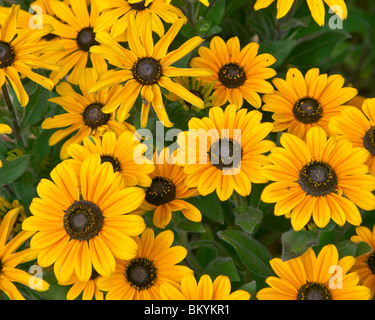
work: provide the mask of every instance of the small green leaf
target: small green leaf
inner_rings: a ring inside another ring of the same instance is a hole
[[[349,256],[357,257],[364,254],[368,253],[372,251],[372,249],[370,245],[364,242],[360,242],[356,243],[349,240],[344,240],[336,245],[340,257]]]
[[[0,186],[6,185],[11,183],[19,178],[26,170],[29,164],[30,160],[30,155],[25,155],[11,161],[7,161],[3,163],[3,165],[0,169]]]
[[[226,242],[233,246],[238,255],[242,262],[248,269],[252,273],[260,277],[265,278],[273,274],[269,262],[271,255],[269,251],[261,243],[256,240],[252,238],[247,234],[238,230],[224,230],[218,232],[218,236]]]
[[[185,200],[192,204],[200,210],[202,215],[213,221],[220,223],[224,222],[224,213],[223,208],[220,201],[219,200],[216,193],[215,192],[205,196],[198,196],[194,198],[187,199]]]
[[[232,258],[228,257],[217,257],[216,259],[212,260],[204,270],[204,273],[209,274],[213,282],[215,278],[220,275],[224,275],[228,277],[231,281],[239,281],[240,279],[239,275],[234,265]]]
[[[290,259],[296,258],[300,256],[304,253],[311,247],[319,243],[319,238],[320,232],[317,228],[309,231],[302,230],[297,232],[292,229],[282,234],[281,242],[282,240],[282,255],[281,257],[284,262]]]
[[[217,0],[215,1],[214,1],[212,6],[210,7],[209,11],[206,16],[206,20],[210,22],[213,26],[219,26],[222,21],[225,10],[225,0]]]
[[[239,209],[239,208],[234,211],[235,219],[235,224],[242,227],[244,229],[250,233],[252,233],[258,224],[261,222],[263,215],[262,211],[258,209],[250,207],[243,209]]]

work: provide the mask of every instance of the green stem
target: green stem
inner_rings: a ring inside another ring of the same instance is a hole
[[[22,148],[25,148],[25,145],[21,135],[20,128],[18,121],[17,115],[15,111],[14,107],[10,98],[9,91],[8,91],[6,83],[4,83],[2,87],[2,92],[8,109],[12,114],[13,118],[12,125],[12,132],[17,141],[21,144]]]
[[[187,16],[189,21],[194,25],[196,24],[196,16],[194,10],[194,1],[196,0],[186,0],[187,12]]]

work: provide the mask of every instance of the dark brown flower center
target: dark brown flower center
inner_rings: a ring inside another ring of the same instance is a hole
[[[223,66],[219,69],[218,76],[219,80],[225,87],[230,88],[237,88],[243,85],[246,80],[246,75],[244,70],[242,67],[235,63],[228,63]]]
[[[139,291],[148,289],[153,285],[157,277],[156,271],[157,271],[156,267],[155,267],[153,262],[145,258],[136,258],[131,260],[126,268],[125,272],[125,276],[127,280],[130,284],[132,286]]]
[[[221,170],[231,168],[235,168],[239,166],[241,162],[242,154],[241,144],[231,139],[224,138],[216,141],[212,144],[210,149],[208,153],[211,164],[215,167]]]
[[[101,155],[101,163],[107,162],[111,163],[113,168],[114,172],[121,172],[121,165],[119,160],[115,157],[111,155]]]
[[[312,98],[307,97],[305,98],[299,99],[294,105],[292,110],[294,115],[297,120],[305,124],[314,123],[318,121],[322,116],[323,110],[320,103],[316,100]]]
[[[369,151],[372,156],[375,156],[375,126],[373,126],[367,131],[363,139],[364,145],[365,148]]]
[[[139,11],[142,11],[149,7],[151,4],[151,3],[147,6],[145,6],[145,1],[138,1],[140,2],[133,3],[129,3],[129,4],[131,8],[131,9]]]
[[[150,85],[158,83],[159,80],[162,75],[162,68],[159,61],[151,57],[144,57],[146,58],[141,58],[137,60],[137,61],[133,66],[132,70],[133,76],[136,81],[142,85]]]
[[[199,98],[203,101],[204,99],[204,97],[201,92],[200,92],[196,90],[190,90],[190,92]],[[193,105],[191,103],[186,101],[185,99],[184,101],[185,105],[189,108]]]
[[[373,273],[371,274],[375,274],[375,251],[371,253],[367,262],[370,270]]]
[[[327,163],[320,161],[314,160],[302,167],[300,173],[298,182],[302,189],[308,194],[314,196],[324,196],[336,190],[337,184],[337,177],[335,172],[331,166]]]
[[[76,39],[77,43],[77,44],[80,50],[87,52],[89,51],[91,46],[98,45],[100,44],[95,40],[95,34],[92,27],[89,27],[82,29],[78,34]]]
[[[14,61],[15,57],[15,53],[14,50],[10,44],[6,42],[2,41],[0,41],[0,68],[3,69],[9,66],[11,66]]]
[[[314,282],[308,282],[300,288],[297,295],[297,300],[331,300],[332,298],[331,294],[326,285],[320,283]]]
[[[104,218],[102,213],[100,209],[97,205],[92,202],[84,200],[76,201],[66,210],[63,220],[64,227],[68,235],[73,239],[82,241],[89,240],[97,235],[102,228]]]
[[[100,103],[93,103],[88,106],[87,106],[82,114],[83,120],[85,124],[93,130],[100,126],[107,124],[111,117],[111,115],[102,112],[102,107],[103,109],[104,105]]]
[[[157,206],[159,206],[174,200],[176,197],[176,186],[171,180],[164,177],[159,176],[155,176],[152,180],[151,186],[146,189],[146,193],[145,200],[151,204]]]

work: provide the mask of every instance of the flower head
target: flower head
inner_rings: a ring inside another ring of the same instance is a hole
[[[368,158],[366,163],[369,167],[370,173],[375,176],[375,98],[367,99],[363,102],[361,110],[355,107],[346,107],[339,116],[332,117],[329,123],[329,126],[332,132],[336,133],[341,137],[347,139],[356,147],[364,148],[368,153]]]
[[[164,148],[159,154],[155,152],[154,157],[154,161],[156,165],[155,170],[151,175],[152,180],[151,184],[146,190],[145,200],[140,208],[143,212],[148,211],[154,211],[153,216],[153,224],[159,228],[164,228],[168,225],[172,218],[172,212],[181,211],[186,218],[195,222],[200,222],[202,218],[201,212],[196,207],[183,199],[185,199],[197,196],[198,192],[196,188],[188,188],[185,184],[186,175],[184,172],[184,167],[173,163],[173,155],[170,153],[169,148]]]
[[[263,100],[265,103],[262,108],[265,111],[273,112],[272,118],[274,119],[274,131],[287,131],[299,137],[304,138],[311,127],[320,126],[329,134],[331,134],[328,126],[329,120],[332,116],[339,115],[345,103],[352,99],[357,93],[356,88],[347,87],[343,87],[345,79],[340,75],[333,75],[328,77],[326,73],[319,75],[319,69],[315,68],[309,70],[304,77],[297,68],[290,68],[287,73],[286,80],[278,78],[274,79],[273,82],[277,89],[274,93],[264,95]]]
[[[12,232],[13,227],[23,207],[19,207],[9,210],[4,217],[0,225],[0,290],[6,293],[7,296],[12,300],[24,300],[24,298],[13,283],[14,282],[18,282],[29,287],[33,280],[33,275],[16,267],[20,264],[31,261],[35,259],[39,251],[27,248],[17,252],[18,249],[32,236],[34,232],[26,231],[21,231],[10,240],[9,237]],[[49,284],[42,279],[38,279],[39,283],[35,286],[35,290],[42,291],[48,290]]]
[[[312,16],[316,23],[320,26],[324,26],[325,22],[325,11],[324,2],[332,9],[335,14],[339,16],[341,20],[345,20],[348,14],[346,5],[344,0],[323,0],[306,0],[309,8],[311,12]],[[277,0],[277,14],[276,18],[279,19],[283,18],[290,10],[294,3],[294,0]],[[259,10],[269,6],[275,0],[257,0],[254,6],[254,10]]]
[[[22,106],[27,106],[29,97],[20,79],[24,76],[51,91],[54,86],[53,82],[47,78],[31,70],[38,67],[53,70],[59,69],[59,67],[40,59],[40,52],[53,51],[55,55],[57,50],[61,47],[54,45],[48,45],[40,41],[41,37],[47,34],[53,30],[53,26],[45,24],[43,28],[30,31],[22,28],[18,28],[18,18],[20,9],[20,5],[13,5],[9,14],[5,20],[0,22],[0,87],[6,84],[6,80],[11,84],[19,101]]]
[[[364,226],[356,227],[356,235],[351,237],[351,241],[358,243],[359,242],[365,242],[371,247],[371,251],[356,258],[356,263],[352,266],[351,270],[358,273],[360,279],[360,283],[367,287],[371,289],[371,299],[375,294],[375,225],[372,230]]]
[[[193,271],[184,265],[176,265],[185,258],[187,251],[183,246],[172,246],[174,239],[174,235],[171,230],[167,230],[160,233],[156,236],[151,228],[147,228],[140,237],[135,238],[138,245],[138,250],[137,254],[133,259],[125,260],[117,260],[116,270],[113,276],[101,278],[98,283],[100,290],[107,291],[106,300],[161,300],[160,287],[163,283],[169,283],[176,287],[185,275],[194,273]]]
[[[370,296],[370,291],[367,287],[358,285],[359,279],[357,272],[348,272],[356,261],[354,257],[348,256],[339,259],[338,250],[334,245],[330,244],[323,247],[317,256],[311,247],[300,257],[286,261],[276,258],[272,259],[270,263],[277,276],[267,277],[266,282],[270,287],[262,289],[257,293],[258,300],[369,300]]]
[[[276,60],[272,55],[264,53],[258,55],[259,44],[253,42],[248,44],[241,51],[238,37],[231,38],[226,42],[216,35],[210,42],[210,47],[200,47],[198,51],[200,57],[194,57],[191,61],[191,66],[197,68],[206,68],[212,70],[212,76],[202,78],[203,82],[210,82],[215,81],[214,90],[215,99],[213,101],[213,106],[220,106],[224,104],[228,101],[239,108],[243,105],[243,99],[247,100],[250,104],[256,108],[261,107],[261,99],[258,93],[272,93],[274,90],[271,84],[265,80],[276,75],[275,70],[269,68]]]
[[[265,139],[273,127],[271,123],[261,123],[262,115],[259,111],[255,110],[249,112],[245,109],[237,110],[236,105],[229,105],[224,110],[219,107],[210,108],[209,116],[202,119],[192,118],[189,122],[189,131],[179,134],[177,141],[179,146],[178,163],[185,166],[185,172],[187,176],[186,183],[188,187],[197,188],[200,194],[204,196],[209,194],[216,190],[217,195],[221,201],[227,200],[232,194],[234,190],[242,196],[248,196],[251,191],[251,183],[264,183],[269,180],[258,171],[262,166],[269,162],[264,154],[274,147],[274,142]]]
[[[169,29],[167,33],[154,45],[150,26],[151,19],[147,20],[138,32],[134,15],[129,17],[130,25],[128,38],[130,50],[124,48],[105,33],[98,33],[97,40],[103,45],[93,47],[90,51],[105,57],[112,64],[121,69],[106,77],[102,77],[97,84],[91,87],[89,92],[95,92],[111,85],[126,82],[115,100],[104,108],[104,112],[110,112],[118,109],[119,121],[123,121],[140,94],[142,98],[141,127],[146,127],[149,112],[151,105],[159,119],[167,127],[173,126],[169,119],[164,106],[160,88],[164,88],[199,108],[205,107],[203,101],[187,89],[171,79],[178,76],[207,76],[212,73],[207,69],[182,68],[172,67],[171,65],[187,54],[203,42],[200,37],[196,36],[188,40],[177,49],[167,53],[169,46],[181,28],[186,22],[185,18],[177,20]],[[118,108],[119,102],[123,100],[124,94],[128,99]]]
[[[219,275],[213,282],[209,275],[205,274],[201,276],[198,283],[194,276],[189,274],[183,277],[181,284],[178,288],[168,283],[163,283],[160,289],[161,295],[164,300],[250,300],[250,294],[243,290],[237,290],[231,293],[231,284],[229,279],[227,276]]]
[[[97,71],[91,68],[87,68],[80,79],[79,86],[81,93],[77,92],[73,89],[72,85],[66,82],[61,83],[56,87],[56,91],[60,96],[49,99],[49,101],[60,105],[67,113],[56,115],[50,118],[45,119],[41,125],[43,129],[63,128],[68,127],[57,131],[50,136],[49,143],[52,146],[71,134],[77,132],[76,134],[65,141],[60,150],[60,158],[65,159],[70,156],[67,151],[68,146],[74,143],[81,143],[84,138],[91,135],[99,136],[112,129],[118,137],[123,131],[134,131],[134,128],[130,125],[116,121],[114,112],[105,113],[104,110],[107,105],[110,104],[121,88],[118,86],[107,88],[98,93],[87,94],[88,87],[94,85],[99,77]]]
[[[328,139],[325,131],[320,127],[313,127],[308,131],[305,141],[292,134],[286,133],[282,134],[280,141],[282,147],[273,148],[268,158],[273,164],[264,166],[263,171],[264,175],[274,182],[264,188],[261,196],[261,200],[268,203],[276,203],[274,210],[275,215],[279,216],[284,214],[291,217],[292,227],[297,231],[305,227],[312,218],[316,225],[321,228],[325,227],[331,219],[341,226],[346,222],[357,226],[363,221],[357,205],[365,210],[375,210],[375,197],[372,192],[375,188],[375,178],[368,173],[368,168],[365,162],[368,156],[367,151],[357,147],[353,147],[349,141],[332,137]]]
[[[100,155],[92,155],[83,162],[79,178],[69,163],[64,161],[55,167],[51,173],[52,180],[42,179],[37,188],[39,198],[34,198],[30,206],[31,216],[24,221],[22,226],[24,230],[36,232],[30,243],[31,248],[39,250],[38,263],[42,268],[54,264],[55,276],[63,283],[68,281],[74,272],[83,283],[91,278],[93,268],[101,275],[111,276],[115,270],[115,258],[130,259],[136,255],[138,246],[133,237],[143,232],[145,225],[143,218],[136,215],[126,214],[140,207],[145,194],[143,189],[136,187],[122,188],[118,175],[114,174],[112,165],[107,162],[101,164]]]

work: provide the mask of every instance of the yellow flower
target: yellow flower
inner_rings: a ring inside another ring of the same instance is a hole
[[[274,131],[283,131],[287,129],[289,133],[291,133],[303,139],[311,127],[320,126],[331,136],[331,133],[328,126],[329,120],[332,116],[339,115],[345,103],[353,98],[357,93],[356,88],[347,87],[343,87],[345,79],[340,75],[332,75],[328,77],[326,73],[319,75],[319,68],[314,68],[309,70],[304,77],[298,69],[294,68],[290,68],[287,73],[286,80],[278,78],[274,79],[273,82],[277,89],[274,93],[263,95],[264,104],[262,109],[273,113],[272,117],[274,120]]]
[[[215,97],[212,94],[212,92],[215,82],[207,83],[202,83],[202,80],[198,80],[197,78],[181,77],[175,77],[175,82],[180,84],[198,97],[204,102],[204,108],[209,108],[213,106],[212,101]],[[199,111],[200,109],[192,105],[188,102],[180,98],[175,94],[171,93],[166,96],[168,100],[175,101],[179,101],[186,110],[195,109],[193,110]]]
[[[0,124],[0,134],[8,134],[12,133],[12,131],[11,127],[5,124]],[[2,166],[2,162],[0,159],[0,169]]]
[[[140,237],[135,238],[139,248],[137,254],[133,259],[125,260],[117,260],[116,270],[113,276],[109,277],[103,277],[97,282],[100,290],[107,291],[106,300],[161,300],[160,287],[163,283],[169,283],[174,286],[177,286],[185,275],[194,273],[193,271],[184,265],[176,265],[185,258],[187,251],[183,246],[172,246],[174,239],[174,235],[172,231],[168,230],[161,232],[155,237],[154,231],[150,228],[147,228]]]
[[[24,298],[13,283],[14,281],[30,287],[30,283],[33,283],[33,275],[16,268],[19,264],[31,261],[35,259],[38,253],[38,252],[29,248],[24,249],[21,251],[16,252],[33,234],[35,232],[26,231],[22,231],[15,235],[11,240],[7,242],[12,231],[14,225],[18,217],[22,207],[18,207],[8,211],[1,223],[0,228],[0,292],[3,291],[12,300],[24,300]],[[40,291],[47,291],[50,285],[42,279],[38,279],[39,283],[35,284],[35,290]]]
[[[92,267],[101,275],[110,276],[115,272],[115,258],[130,259],[136,255],[138,246],[133,237],[143,232],[146,226],[142,217],[128,213],[138,208],[142,202],[145,194],[142,188],[134,187],[122,188],[119,176],[114,174],[112,166],[108,162],[101,164],[100,155],[92,155],[83,162],[79,178],[77,177],[72,167],[65,161],[57,165],[50,173],[52,180],[42,179],[37,188],[39,198],[34,198],[30,206],[31,216],[24,221],[22,226],[24,230],[37,232],[32,238],[30,244],[31,248],[39,251],[37,259],[39,266],[46,267],[54,264],[54,269],[57,279],[63,283],[67,282],[75,272],[79,280],[84,282],[89,280],[92,275]]]
[[[60,105],[67,113],[56,115],[50,118],[45,119],[41,126],[44,129],[62,128],[67,127],[52,134],[48,142],[52,146],[71,134],[77,131],[77,134],[66,140],[60,150],[60,155],[61,159],[65,159],[69,157],[67,150],[68,146],[74,143],[81,143],[84,138],[91,135],[99,136],[112,129],[118,137],[123,131],[135,131],[134,127],[128,124],[116,121],[114,113],[104,113],[103,108],[112,102],[113,98],[117,96],[121,87],[117,86],[105,89],[100,92],[92,94],[87,93],[89,87],[95,84],[99,76],[96,69],[89,68],[84,70],[79,82],[79,86],[81,93],[76,92],[70,83],[65,82],[61,83],[56,87],[56,91],[61,96],[47,100]]]
[[[329,123],[329,126],[332,132],[339,134],[339,136],[349,140],[354,146],[366,149],[368,152],[368,158],[366,163],[369,167],[370,173],[375,176],[375,98],[370,99],[366,99],[362,105],[362,110],[355,107],[346,107],[339,116],[332,117]]]
[[[133,140],[133,133],[129,131],[125,131],[117,138],[114,132],[106,132],[101,139],[93,136],[85,137],[83,140],[83,146],[79,144],[73,144],[68,147],[68,152],[72,158],[68,160],[78,174],[83,162],[86,158],[93,154],[99,154],[101,158],[101,162],[108,162],[112,164],[114,172],[120,174],[125,186],[134,186],[149,187],[152,181],[149,175],[155,170],[152,161],[140,164],[139,165],[135,156],[135,150],[140,143],[141,142]]]
[[[43,29],[36,29],[31,31],[17,28],[18,22],[18,17],[20,9],[20,5],[13,5],[9,15],[5,20],[0,22],[0,87],[6,84],[7,79],[13,88],[19,101],[22,106],[27,106],[29,97],[22,84],[21,77],[24,76],[44,87],[50,91],[55,85],[47,78],[31,70],[38,67],[52,70],[58,69],[55,65],[47,63],[38,57],[40,52],[47,51],[53,51],[58,50],[59,46],[47,45],[43,42],[38,42],[41,37],[49,33],[53,28],[49,25],[45,24]]]
[[[82,281],[78,279],[78,278],[74,273],[69,280],[63,283],[58,280],[58,285],[72,285],[68,292],[66,296],[67,300],[75,300],[78,296],[82,294],[82,300],[91,300],[95,297],[95,300],[104,300],[104,296],[103,292],[99,290],[98,283],[99,279],[103,277],[97,273],[95,269],[93,269],[90,279],[86,281]]]
[[[138,30],[134,15],[130,14],[129,20],[130,24],[128,37],[130,50],[124,48],[105,33],[97,33],[97,40],[103,45],[91,47],[91,51],[106,58],[112,64],[120,69],[109,75],[101,77],[98,83],[91,87],[89,92],[95,92],[111,85],[127,82],[111,104],[104,107],[102,112],[111,112],[117,109],[119,103],[125,94],[127,99],[118,110],[119,121],[123,121],[136,101],[140,93],[142,98],[141,126],[146,127],[150,106],[152,106],[159,120],[167,127],[173,126],[169,119],[164,106],[160,87],[164,88],[199,108],[205,107],[203,101],[185,88],[171,79],[178,76],[206,76],[211,74],[210,70],[202,69],[178,68],[170,66],[202,43],[203,39],[197,36],[188,40],[177,49],[167,53],[169,46],[187,19],[179,19],[171,26],[166,34],[154,45],[150,25],[152,19],[147,19],[145,25]]]
[[[243,290],[237,290],[231,293],[231,284],[229,278],[226,276],[220,275],[212,282],[210,275],[205,274],[200,277],[198,284],[194,276],[195,275],[187,275],[182,278],[181,284],[178,288],[168,283],[163,283],[160,288],[160,292],[163,300],[250,300],[250,294]]]
[[[199,0],[201,3],[208,7],[209,5],[209,4],[208,0]],[[171,3],[172,0],[166,0],[166,1],[168,4]],[[129,0],[129,2],[135,2],[138,0]]]
[[[71,1],[70,7],[63,2],[54,0],[47,3],[56,16],[55,18],[49,15],[44,15],[43,19],[54,26],[53,35],[57,36],[53,43],[63,45],[64,51],[57,53],[47,53],[40,56],[44,60],[61,66],[61,71],[52,71],[50,78],[54,84],[58,83],[60,79],[68,75],[68,82],[74,84],[78,84],[86,67],[91,64],[99,75],[107,71],[107,62],[101,57],[90,53],[90,47],[99,44],[95,39],[95,34],[100,31],[108,31],[111,25],[110,21],[103,25],[98,26],[98,21],[99,13],[95,0],[88,6],[85,0],[77,0]],[[87,8],[90,7],[90,12]]]
[[[323,247],[317,256],[311,247],[302,256],[284,262],[278,258],[272,259],[270,263],[277,276],[267,277],[266,282],[270,287],[262,289],[257,293],[258,300],[370,300],[370,291],[367,287],[358,285],[359,279],[357,272],[348,272],[356,261],[354,257],[348,256],[339,259],[337,248],[334,245],[330,244]]]
[[[358,243],[359,242],[364,242],[368,244],[371,248],[371,252],[362,255],[356,258],[356,263],[352,266],[351,270],[358,273],[360,279],[360,283],[367,287],[371,289],[371,295],[370,299],[374,296],[375,292],[375,225],[372,230],[366,227],[362,226],[356,228],[356,235],[351,237],[351,241]]]
[[[145,0],[147,1],[131,0],[116,1],[106,0],[97,0],[98,6],[102,13],[99,19],[100,23],[103,23],[110,20],[113,25],[111,31],[111,36],[115,38],[129,31],[130,25],[129,17],[134,14],[136,18],[136,25],[138,29],[142,28],[151,15],[152,21],[152,30],[162,37],[165,32],[163,21],[172,24],[176,22],[179,18],[183,18],[184,16],[183,12],[178,8],[168,3],[168,5],[165,0]]]
[[[192,118],[188,123],[189,131],[179,134],[177,141],[180,148],[177,157],[178,163],[185,166],[185,173],[187,174],[186,187],[197,188],[200,194],[204,196],[209,194],[216,190],[217,195],[221,201],[227,200],[235,191],[242,196],[248,196],[251,192],[251,183],[264,183],[269,180],[259,172],[262,165],[269,163],[264,153],[270,151],[274,146],[273,142],[265,139],[273,127],[272,123],[261,123],[262,115],[259,111],[255,110],[249,112],[245,109],[237,110],[236,105],[229,105],[223,110],[219,107],[210,108],[209,116],[202,119]]]
[[[294,135],[287,133],[282,134],[280,141],[281,147],[275,147],[268,157],[272,164],[263,167],[263,174],[274,182],[264,188],[261,197],[261,201],[269,203],[275,203],[274,214],[279,216],[284,214],[291,217],[291,223],[294,230],[299,231],[307,225],[311,218],[319,228],[324,228],[331,219],[341,226],[346,222],[356,226],[360,225],[362,218],[357,206],[370,211],[375,209],[375,196],[371,193],[375,188],[375,177],[368,173],[368,167],[365,163],[368,157],[368,152],[362,148],[353,147],[348,140],[331,137],[327,140],[327,133],[320,127],[313,127],[307,133],[306,142]]]
[[[256,108],[261,107],[261,99],[258,93],[272,93],[274,90],[272,84],[264,80],[276,75],[275,69],[267,68],[277,61],[271,54],[262,54],[258,55],[259,44],[253,42],[248,44],[241,51],[238,37],[231,38],[226,42],[216,35],[210,42],[210,48],[201,46],[198,51],[200,57],[194,57],[189,64],[193,67],[206,68],[212,70],[212,76],[202,78],[203,82],[209,82],[216,81],[213,94],[216,98],[212,101],[214,106],[221,106],[227,102],[236,105],[238,109],[243,105],[243,98]]]
[[[154,161],[156,165],[155,171],[151,174],[152,182],[150,186],[146,190],[145,200],[140,208],[143,212],[148,211],[154,211],[153,216],[153,224],[159,228],[165,228],[171,220],[172,216],[172,212],[181,211],[186,218],[195,222],[200,222],[202,218],[201,212],[196,207],[184,200],[185,199],[197,196],[199,194],[196,188],[188,188],[185,184],[186,175],[184,172],[184,167],[177,164],[173,164],[173,158],[168,148],[164,148],[159,154],[155,153],[154,156]]]
[[[313,18],[319,26],[323,26],[325,23],[325,11],[324,2],[344,21],[347,17],[347,8],[344,0],[323,0],[306,0],[309,8],[311,12]],[[290,10],[293,4],[294,4],[294,0],[277,0],[277,14],[276,18],[279,19],[283,18]],[[254,6],[254,10],[260,10],[270,5],[276,0],[257,0]]]

